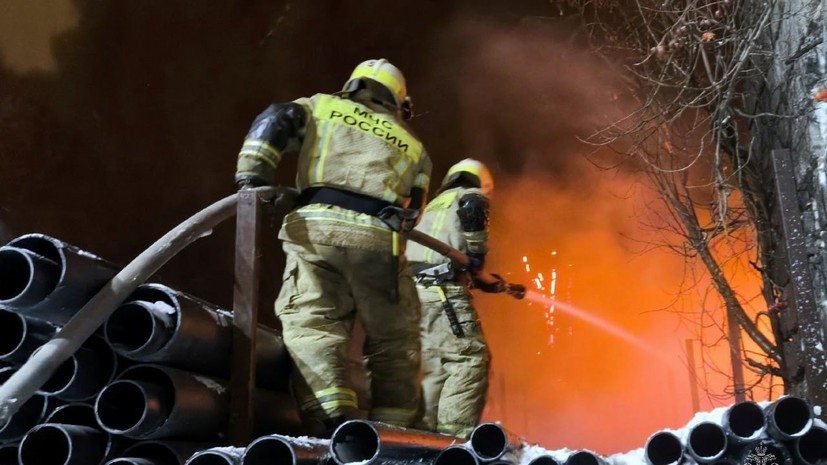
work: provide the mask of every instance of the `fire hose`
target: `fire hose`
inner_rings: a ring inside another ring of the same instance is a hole
[[[416,230],[412,230],[401,234],[406,238],[422,245],[439,253],[452,261],[463,269],[467,269],[471,265],[470,260],[467,255],[443,242],[431,236]],[[474,278],[485,284],[494,285],[502,283],[505,293],[517,299],[523,299],[525,296],[525,287],[521,285],[512,283],[504,282],[501,278],[483,270],[473,272]]]
[[[468,256],[460,251],[433,237],[416,230],[411,230],[402,235],[408,239],[435,251],[448,258],[461,269],[468,269],[471,264]],[[479,269],[473,273],[474,279],[487,286],[500,289],[505,293],[519,299],[525,298],[525,286],[506,282],[497,276]],[[435,286],[436,291],[439,295],[443,310],[451,328],[452,334],[457,337],[464,337],[464,332],[451,303],[442,287]],[[450,266],[446,268],[445,272],[451,272]],[[436,266],[437,270],[443,266]]]

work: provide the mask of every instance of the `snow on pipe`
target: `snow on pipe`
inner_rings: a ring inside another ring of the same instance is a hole
[[[243,449],[228,447],[218,447],[198,452],[191,457],[186,463],[186,465],[240,465],[242,457],[241,452]]]
[[[686,452],[699,463],[711,463],[723,457],[727,449],[728,443],[727,436],[723,428],[718,424],[711,422],[701,422],[690,429],[686,445]]]
[[[97,465],[104,461],[108,442],[106,434],[96,429],[85,426],[47,423],[36,426],[24,437],[18,452],[20,465]]]
[[[122,453],[120,457],[109,461],[105,465],[184,465],[188,458],[198,451],[206,449],[212,446],[212,444],[175,441],[144,441],[133,445],[128,448]]]
[[[737,403],[726,410],[722,420],[722,425],[729,438],[735,443],[742,443],[754,440],[760,437],[764,432],[766,428],[766,420],[763,409],[757,403],[750,401],[743,401]]]
[[[656,433],[649,437],[644,447],[644,456],[648,465],[669,465],[678,464],[684,456],[684,448],[679,437],[672,432],[663,430]]]
[[[0,424],[0,442],[14,441],[23,437],[32,428],[41,422],[48,414],[50,410],[57,403],[41,395],[35,395],[30,398],[11,418],[6,424]],[[17,369],[10,367],[5,368],[0,368],[0,384],[4,383]]]
[[[249,444],[244,453],[241,461],[241,465],[320,465],[326,463],[330,455],[329,441],[312,438],[304,438],[300,439],[279,435],[271,435],[258,438]]]
[[[21,365],[28,359],[32,352],[50,339],[56,331],[56,327],[46,322],[26,317],[14,312],[0,309],[0,360]],[[0,286],[2,286],[2,278],[0,278]]]
[[[125,370],[118,378],[103,389],[98,396],[95,405],[96,420],[107,432],[137,439],[157,439],[173,437],[188,440],[221,440],[226,432],[229,410],[229,395],[226,382],[167,367],[155,365],[136,365]],[[288,394],[257,390],[255,394],[255,429],[257,434],[292,433],[301,430],[296,404]]]
[[[108,344],[98,336],[93,336],[84,343],[79,350],[61,365],[39,391],[43,395],[55,397],[69,402],[89,400],[93,399],[104,386],[114,379],[117,369],[117,356]]]
[[[90,404],[79,403],[71,403],[59,406],[49,415],[48,415],[43,423],[63,425],[73,425],[91,428],[102,432],[106,439],[106,446],[104,454],[105,459],[111,458],[119,454],[124,451],[131,441],[125,437],[116,436],[103,432],[98,424],[94,413],[94,409]]]
[[[813,411],[809,403],[805,400],[797,397],[786,396],[776,400],[766,408],[765,412],[767,424],[767,431],[770,436],[780,441],[788,441],[804,435],[813,425],[814,417]]]
[[[29,316],[58,324],[64,324],[99,290],[117,273],[118,268],[113,264],[71,245],[49,236],[41,234],[28,234],[16,238],[0,249],[0,305]]]
[[[540,454],[529,461],[528,465],[563,465],[556,458],[551,455],[547,454]]]
[[[433,465],[480,465],[477,457],[471,449],[461,445],[452,445],[441,451],[434,460]],[[533,460],[530,464],[537,465],[560,465],[556,463],[549,463],[541,462],[535,464]]]
[[[331,439],[330,449],[332,456],[336,463],[342,465],[353,462],[361,462],[365,465],[377,463],[416,461],[428,462],[435,458],[443,449],[456,443],[458,439],[450,436],[399,427],[382,423],[363,420],[351,420],[342,424],[335,430]]]
[[[515,449],[521,446],[521,441],[511,433],[505,430],[500,424],[494,423],[484,423],[477,426],[473,431],[468,442],[472,450],[477,456],[480,461],[490,461],[495,460],[501,457],[507,452]]]
[[[606,465],[605,460],[600,456],[594,452],[587,450],[581,450],[571,454],[566,460],[565,465]]]
[[[104,326],[104,334],[107,340],[120,355],[130,359],[146,363],[157,363],[205,375],[228,379],[232,362],[232,313],[196,298],[159,284],[147,284],[139,287],[107,320]],[[273,329],[259,326],[256,344],[257,374],[257,386],[265,388],[286,391],[290,364],[281,336]]]
[[[798,463],[804,465],[813,465],[827,463],[827,429],[820,426],[813,426],[805,434],[798,438],[789,446],[792,453]]]

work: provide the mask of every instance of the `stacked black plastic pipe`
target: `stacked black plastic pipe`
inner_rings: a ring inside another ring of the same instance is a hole
[[[147,284],[134,292],[93,337],[85,343],[5,425],[0,426],[0,465],[98,465],[106,463],[153,465],[181,465],[196,452],[226,443],[229,412],[228,378],[231,364],[232,313],[159,284]],[[14,239],[0,248],[0,384],[20,366],[117,273],[118,267],[94,255],[47,235],[31,234]],[[279,334],[263,326],[258,332],[257,359],[259,369],[255,428],[258,435],[299,432],[297,409],[286,391],[289,362]]]
[[[660,431],[649,438],[644,449],[645,460],[650,465],[668,465],[681,463],[687,457],[700,464],[747,464],[772,463],[780,465],[812,465],[827,463],[827,429],[817,424],[812,406],[802,399],[788,396],[763,405],[750,401],[740,402],[726,409],[720,419],[709,415],[704,419],[692,422],[680,431]]]

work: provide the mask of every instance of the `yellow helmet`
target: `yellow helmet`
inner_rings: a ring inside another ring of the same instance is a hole
[[[355,68],[350,77],[343,87],[343,91],[352,91],[358,81],[362,79],[370,79],[377,82],[390,91],[393,96],[397,108],[401,108],[406,99],[407,95],[405,78],[400,70],[395,66],[384,59],[370,59],[361,63]]]
[[[467,158],[451,166],[448,171],[441,185],[445,186],[456,181],[464,173],[475,177],[478,181],[480,190],[487,197],[491,197],[493,193],[494,187],[493,177],[487,167],[479,161],[474,159]]]

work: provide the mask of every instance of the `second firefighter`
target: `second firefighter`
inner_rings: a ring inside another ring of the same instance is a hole
[[[428,204],[416,229],[439,240],[468,255],[472,263],[470,269],[458,270],[442,255],[418,244],[409,244],[407,254],[412,272],[416,275],[417,289],[422,305],[422,340],[424,416],[420,427],[467,439],[479,421],[486,401],[490,355],[473,302],[470,290],[472,286],[487,292],[506,292],[506,285],[504,281],[486,285],[474,279],[474,272],[482,269],[487,251],[489,212],[489,198],[493,191],[493,179],[487,168],[480,161],[465,159],[450,168],[435,198]]]

